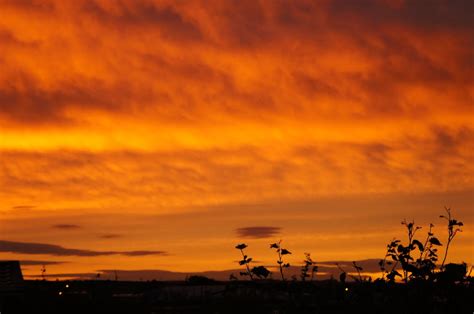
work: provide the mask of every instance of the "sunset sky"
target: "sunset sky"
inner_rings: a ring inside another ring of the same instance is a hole
[[[394,237],[405,237],[400,221],[413,219],[424,227],[419,234],[424,238],[428,223],[433,222],[441,243],[445,243],[444,221],[439,218],[447,205],[466,226],[454,241],[449,261],[474,263],[474,243],[474,2],[453,0],[413,1],[404,0],[232,1],[76,0],[0,0],[0,259],[24,261],[24,275],[38,275],[45,262],[48,274],[88,273],[111,269],[128,270],[156,269],[187,272],[238,268],[239,252],[233,248],[240,241],[249,244],[249,254],[265,266],[276,261],[268,244],[282,239],[291,252],[290,263],[301,263],[307,251],[318,261],[353,260],[382,257],[387,243]]]

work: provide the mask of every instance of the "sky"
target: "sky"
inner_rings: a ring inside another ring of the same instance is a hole
[[[191,272],[238,268],[239,252],[233,247],[238,243],[247,242],[249,255],[263,265],[275,264],[275,257],[268,244],[280,240],[293,253],[288,260],[293,264],[302,263],[306,251],[319,261],[349,261],[383,257],[387,243],[395,237],[406,239],[401,220],[413,220],[422,226],[419,237],[424,238],[430,221],[443,244],[447,236],[441,215],[446,205],[465,225],[454,241],[447,261],[474,263],[474,76],[474,5],[472,1],[448,0],[416,1],[392,0],[248,1],[60,0],[0,0],[0,259],[24,260],[23,271],[26,276],[38,275],[44,263],[48,274],[94,273],[103,270],[161,270]]]

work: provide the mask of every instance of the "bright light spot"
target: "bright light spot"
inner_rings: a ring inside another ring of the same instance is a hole
[[[345,291],[349,291],[349,287],[348,289],[346,286]]]
[[[69,288],[69,285],[67,283],[65,287],[68,288]]]
[[[60,295],[64,294],[60,291],[59,294]]]

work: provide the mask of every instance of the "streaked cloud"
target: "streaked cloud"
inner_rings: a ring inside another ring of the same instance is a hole
[[[26,205],[19,205],[15,206],[10,207],[14,210],[30,210],[36,208],[36,206]]]
[[[23,266],[30,266],[49,265],[57,265],[66,263],[70,263],[66,261],[61,261],[43,260],[20,260],[20,264]]]
[[[236,229],[236,232],[239,237],[250,238],[267,238],[272,237],[279,233],[280,233],[281,228],[279,227],[260,226],[256,226],[254,227],[244,227]]]
[[[74,224],[56,224],[51,226],[52,228],[59,229],[67,230],[80,229],[81,227],[81,226]]]
[[[0,252],[7,252],[20,254],[24,254],[62,256],[85,256],[92,257],[96,256],[113,255],[135,256],[164,255],[168,253],[162,251],[122,251],[124,252],[117,251],[96,251],[84,249],[75,249],[67,248],[57,245],[38,243],[17,242],[0,240]]]

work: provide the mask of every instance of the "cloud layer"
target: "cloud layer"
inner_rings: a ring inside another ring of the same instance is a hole
[[[0,252],[7,252],[21,254],[46,255],[59,256],[80,256],[91,257],[109,255],[139,256],[158,255],[166,255],[166,252],[162,251],[122,251],[124,252],[116,251],[96,251],[84,249],[75,249],[67,248],[57,245],[38,243],[17,242],[0,240]]]
[[[52,228],[59,229],[67,230],[80,229],[81,227],[81,226],[74,224],[56,224],[51,226]]]
[[[256,227],[244,227],[236,229],[236,232],[239,237],[250,238],[267,238],[272,237],[279,233],[281,229],[280,227],[258,226],[254,226]]]
[[[319,220],[322,210],[317,204],[324,199],[336,199],[327,210],[337,217],[348,214],[346,225],[360,225],[359,217],[373,216],[374,208],[379,207],[380,215],[433,217],[432,207],[409,203],[401,207],[397,195],[437,199],[436,209],[448,204],[446,195],[460,192],[459,204],[468,204],[474,184],[473,75],[473,1],[464,0],[432,0],[429,5],[418,1],[335,0],[309,1],[200,1],[132,0],[22,1],[0,0],[0,213],[6,218],[19,221],[2,237],[3,255],[10,258],[23,254],[36,254],[88,256],[102,268],[113,263],[106,257],[116,254],[128,255],[127,261],[162,251],[120,251],[121,246],[153,249],[157,233],[161,242],[174,244],[163,249],[178,254],[175,263],[183,262],[179,254],[185,255],[190,266],[206,269],[206,263],[217,263],[222,270],[226,262],[217,259],[223,250],[234,243],[216,243],[223,236],[216,231],[233,233],[242,226],[279,226],[298,235],[308,222],[295,216],[297,209],[289,205],[279,211],[276,222],[268,212],[278,204],[313,203],[307,211],[319,228],[326,230]],[[179,215],[168,227],[143,221],[120,228],[123,215]],[[219,214],[219,222],[201,221],[198,229],[179,214],[192,213],[195,220],[213,207]],[[239,235],[257,238],[276,235],[277,229],[241,229]],[[189,239],[202,239],[210,249],[204,253],[187,254]],[[355,208],[346,199],[353,197],[369,198],[380,203]],[[78,222],[78,213],[103,215],[101,221]],[[245,215],[236,216],[226,209],[256,206]],[[384,225],[365,224],[359,235],[373,236],[371,227],[388,227]],[[22,224],[22,216],[44,221],[44,225]],[[301,248],[310,240],[300,237],[293,244]],[[366,258],[375,251],[374,246],[364,246]],[[459,212],[468,214],[470,206],[466,205]],[[315,230],[309,239],[320,237]],[[100,249],[110,244],[110,252]]]

